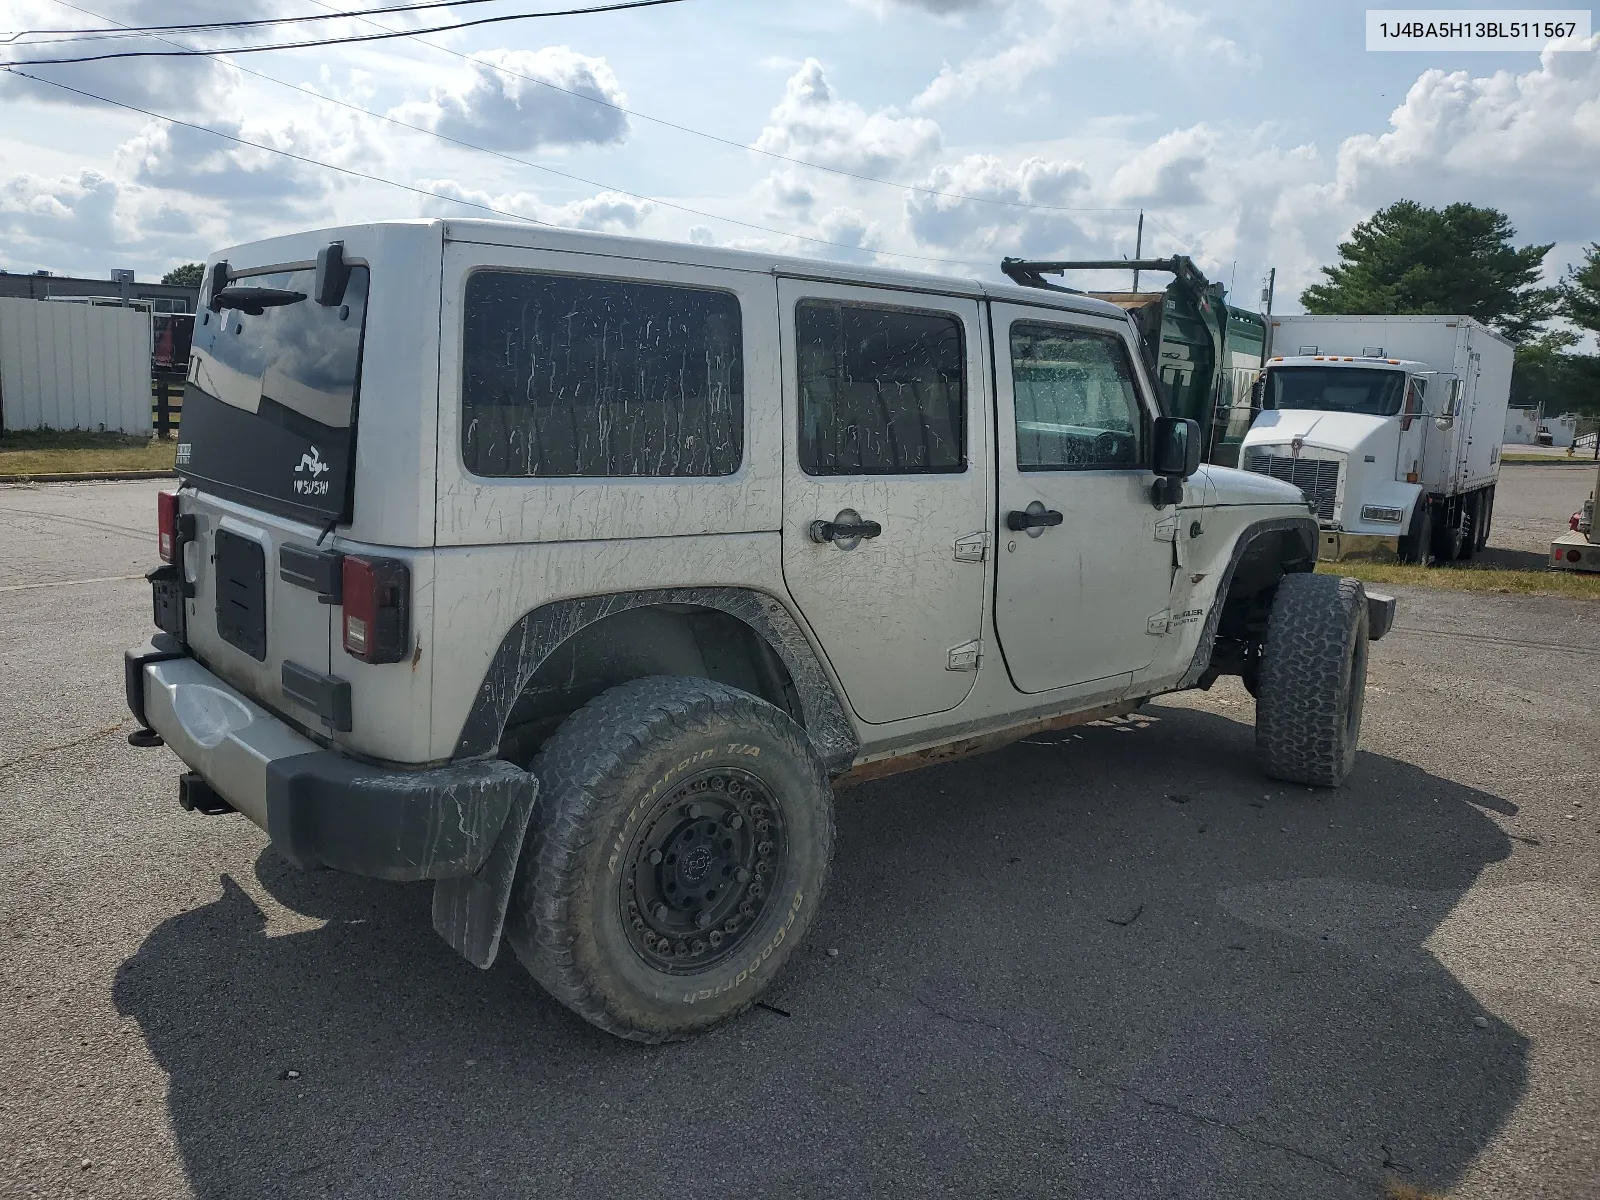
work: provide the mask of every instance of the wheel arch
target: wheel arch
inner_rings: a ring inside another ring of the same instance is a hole
[[[1279,581],[1287,574],[1315,571],[1319,534],[1315,520],[1308,516],[1268,518],[1251,523],[1240,532],[1225,568],[1188,670],[1177,685],[1181,689],[1198,685],[1209,686],[1208,674],[1212,677],[1222,672],[1212,667],[1219,636],[1231,636],[1230,626],[1242,621],[1254,601],[1269,601]]]
[[[673,674],[715,679],[766,699],[799,723],[831,776],[850,768],[860,744],[838,695],[796,620],[775,597],[744,588],[672,588],[583,597],[553,602],[528,611],[506,632],[484,675],[455,745],[454,759],[499,754],[518,738],[533,738],[609,687],[648,675]]]

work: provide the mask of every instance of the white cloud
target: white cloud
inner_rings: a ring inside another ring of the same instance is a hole
[[[43,265],[59,272],[74,272],[101,278],[109,265],[142,268],[145,274],[194,256],[195,226],[192,216],[157,193],[123,184],[99,172],[85,171],[80,174],[46,177],[24,172],[0,180],[0,265],[13,270],[31,270]]]
[[[397,118],[455,139],[499,151],[524,151],[542,147],[609,144],[623,142],[629,130],[628,118],[618,110],[627,100],[614,73],[604,59],[585,56],[566,46],[551,46],[536,51],[499,49],[481,52],[460,76],[444,87],[434,88],[429,101],[405,103],[391,112]]]
[[[1168,133],[1140,150],[1116,170],[1111,180],[1109,192],[1116,203],[1123,204],[1137,203],[1165,207],[1186,207],[1205,203],[1208,198],[1206,175],[1213,165],[1218,143],[1217,134],[1202,124]]]
[[[1071,214],[1026,208],[1021,205],[1069,207],[1090,183],[1088,172],[1079,163],[1031,157],[1013,167],[992,156],[970,155],[957,164],[939,166],[917,185],[945,195],[911,192],[905,202],[906,226],[924,244],[982,256],[1053,257],[1085,244],[1084,232]]]
[[[868,113],[857,104],[836,98],[817,59],[808,59],[787,81],[783,99],[775,106],[754,145],[757,149],[799,158],[822,165],[875,176],[894,174],[933,155],[943,142],[938,125],[931,119],[901,116],[892,108]]]
[[[1008,24],[1011,43],[995,53],[969,59],[954,68],[947,64],[912,104],[914,110],[925,110],[983,94],[1015,92],[1035,74],[1058,63],[1068,52],[1085,49],[1132,48],[1173,58],[1237,65],[1245,57],[1234,41],[1211,30],[1210,19],[1165,0],[1121,0],[1113,5],[1093,0],[1041,0],[1037,6],[1013,12]]]
[[[1436,204],[1460,199],[1537,213],[1546,238],[1593,236],[1596,202],[1600,200],[1600,38],[1597,34],[1588,53],[1545,51],[1538,67],[1520,75],[1505,71],[1475,78],[1465,71],[1424,71],[1390,117],[1390,130],[1380,135],[1359,134],[1343,141],[1337,156],[1337,189],[1356,204],[1375,205],[1402,196]]]
[[[417,179],[413,185],[448,198],[444,200],[423,199],[421,206],[424,215],[493,217],[502,214],[509,214],[560,227],[615,233],[627,233],[635,230],[656,207],[649,201],[615,192],[605,192],[560,204],[548,204],[535,193],[527,191],[492,193],[484,189],[471,188],[449,179]]]

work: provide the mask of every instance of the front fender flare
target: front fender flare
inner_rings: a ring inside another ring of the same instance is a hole
[[[1291,558],[1279,556],[1286,573],[1315,570],[1319,537],[1317,522],[1309,516],[1269,518],[1252,523],[1241,532],[1232,550],[1228,564],[1222,574],[1189,668],[1177,685],[1178,690],[1196,685],[1210,665],[1221,617],[1239,566],[1255,544],[1267,537],[1279,538],[1283,534],[1298,534],[1299,554]]]

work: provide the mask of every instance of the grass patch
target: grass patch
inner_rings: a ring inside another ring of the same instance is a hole
[[[1574,465],[1593,464],[1595,460],[1592,455],[1592,451],[1587,450],[1570,457],[1563,454],[1553,454],[1503,453],[1500,459],[1501,463],[1518,464],[1561,464]]]
[[[122,434],[79,431],[31,430],[0,433],[0,478],[37,474],[170,470],[174,467],[175,442]]]
[[[1318,563],[1319,572],[1353,577],[1368,583],[1563,597],[1600,601],[1600,575],[1558,571],[1510,569],[1475,563],[1462,563],[1449,566],[1428,568],[1416,565],[1347,561],[1335,563]]]

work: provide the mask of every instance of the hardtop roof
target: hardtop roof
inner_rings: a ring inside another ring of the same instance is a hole
[[[1124,321],[1128,319],[1123,309],[1087,295],[1026,287],[966,277],[852,264],[769,252],[649,239],[502,220],[455,218],[377,221],[359,227],[370,231],[388,227],[440,227],[444,241],[549,250],[753,272],[903,290],[983,298],[1012,303],[1057,308]],[[306,231],[222,251],[222,258],[242,253],[247,260],[275,243],[291,242],[303,246],[307,241],[338,238],[348,227]]]

